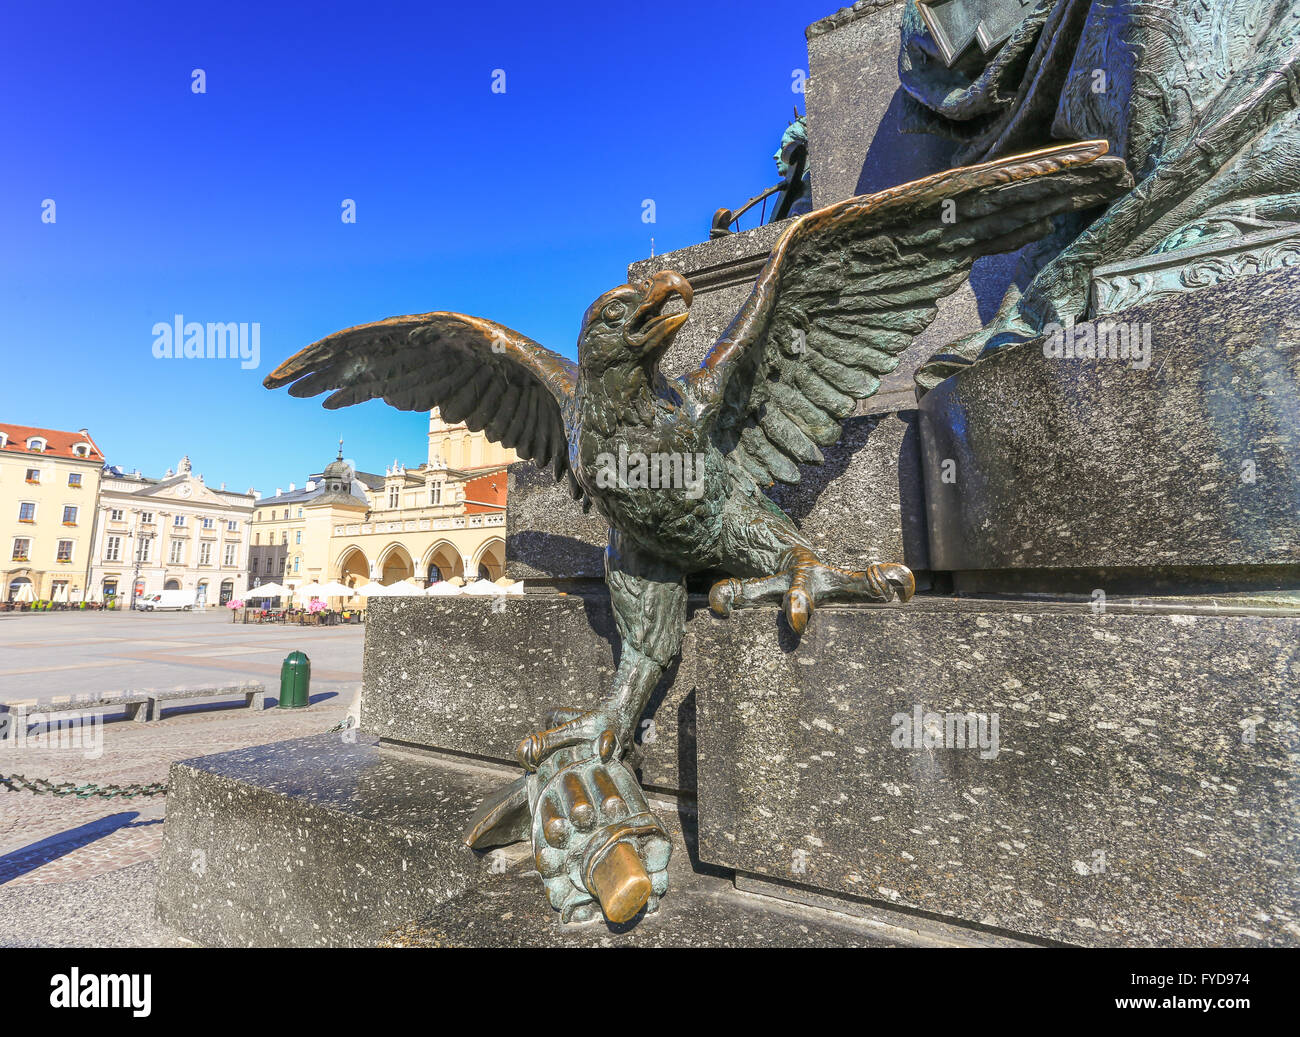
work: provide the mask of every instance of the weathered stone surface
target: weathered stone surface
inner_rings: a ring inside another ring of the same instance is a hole
[[[506,514],[506,575],[515,580],[539,580],[604,579],[604,552],[608,539],[608,525],[595,510],[584,513],[579,502],[572,499],[563,484],[557,483],[549,471],[543,471],[530,461],[520,461],[509,466]]]
[[[548,712],[558,706],[590,708],[608,696],[617,660],[617,637],[607,596],[539,595],[508,597],[395,598],[375,600],[368,611],[363,673],[362,728],[385,739],[472,755],[513,764],[519,739],[542,725]],[[681,666],[670,670],[647,706],[654,722],[643,721],[637,736],[640,751],[639,772],[643,784],[666,789],[694,790],[694,679],[686,656]]]
[[[1294,692],[1300,677],[1300,614],[1219,614],[1210,608],[1163,614],[1032,604],[919,599],[902,608],[819,608],[801,642],[777,641],[775,610],[741,612],[697,634],[700,854],[705,861],[785,881],[1044,939],[1098,945],[1300,944],[1300,842],[1295,829],[1300,721]],[[911,716],[918,705],[924,712],[998,716],[998,750],[893,747],[896,715]]]
[[[924,398],[920,408],[932,565],[944,570],[1087,570],[1182,569],[1188,580],[1258,580],[1259,573],[1235,573],[1239,569],[1274,570],[1273,586],[1300,586],[1300,391],[1300,341],[1295,334],[1300,268],[1240,279],[1103,318],[1151,338],[1149,359],[1057,359],[1044,356],[1044,339],[1013,346],[944,381]],[[1095,336],[1098,321],[1085,325]]]
[[[693,288],[691,317],[681,330],[659,366],[666,375],[680,375],[696,369],[743,304],[778,238],[791,221],[787,220],[753,228],[630,264],[627,271],[630,284],[664,270],[673,270],[685,276]],[[668,313],[681,312],[684,304],[676,300],[662,311]],[[722,201],[720,205],[741,203]]]
[[[863,568],[870,563],[902,561],[918,572],[929,569],[924,497],[920,469],[920,448],[916,411],[853,417],[844,422],[844,435],[833,447],[823,448],[826,464],[803,467],[801,482],[795,485],[775,484],[768,495],[796,520],[824,560],[847,568]]]
[[[671,836],[674,848],[669,866],[670,890],[657,911],[617,927],[605,922],[562,926],[547,902],[539,875],[527,861],[489,885],[477,886],[435,908],[429,916],[394,929],[381,937],[381,946],[412,947],[816,947],[933,946],[941,940],[896,926],[866,924],[826,910],[813,910],[769,898],[739,893],[728,874],[699,863],[694,853],[694,817],[665,801],[652,804]]]
[[[436,904],[464,891],[489,866],[459,841],[481,798],[505,780],[501,774],[376,747],[375,740],[352,731],[293,740],[176,763],[171,768],[167,818],[158,875],[158,918],[201,944],[212,946],[367,946],[385,929],[427,913]]]
[[[805,96],[809,142],[810,171],[814,205],[819,208],[861,194],[868,194],[951,168],[953,143],[933,135],[902,133],[902,92],[898,79],[902,0],[865,0],[817,22],[807,28],[810,74]],[[1017,254],[986,257],[976,262],[969,281],[940,303],[935,322],[901,354],[899,368],[882,380],[876,396],[866,404],[869,413],[915,406],[912,376],[916,368],[944,345],[976,329],[993,316],[1013,277]]]

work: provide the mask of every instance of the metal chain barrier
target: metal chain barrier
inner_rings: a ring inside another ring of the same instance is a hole
[[[167,793],[169,786],[164,782],[142,783],[122,785],[103,785],[91,784],[79,785],[74,782],[57,783],[42,778],[30,779],[23,775],[0,775],[0,787],[7,791],[26,791],[38,794],[48,794],[58,796],[74,795],[80,798],[100,797],[105,798],[128,798],[139,796],[148,797]]]

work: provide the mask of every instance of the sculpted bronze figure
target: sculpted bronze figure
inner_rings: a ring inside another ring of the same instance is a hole
[[[873,565],[863,572],[840,569],[819,558],[797,527],[762,491],[776,481],[797,482],[800,465],[819,463],[858,401],[871,395],[907,345],[935,317],[937,300],[959,286],[977,256],[1016,248],[1049,232],[1054,216],[1099,206],[1131,184],[1124,164],[1095,141],[1052,148],[951,171],[806,214],[783,233],[744,305],[699,369],[684,377],[666,378],[657,365],[689,314],[665,312],[671,302],[691,306],[691,286],[673,271],[614,288],[597,298],[582,317],[577,365],[499,323],[444,311],[394,318],[332,334],[283,363],[264,383],[303,398],[331,390],[326,407],[337,408],[377,397],[407,411],[439,407],[449,421],[464,421],[548,469],[610,522],[606,576],[623,651],[609,697],[594,711],[557,710],[518,746],[525,776],[486,801],[465,839],[478,848],[530,838],[551,902],[567,921],[604,916],[619,923],[655,907],[667,888],[668,841],[624,759],[648,697],[682,645],[689,573],[721,570],[708,598],[715,613],[764,602],[780,602],[789,626],[800,634],[819,603],[834,599],[885,602],[912,597],[913,575],[901,564]]]

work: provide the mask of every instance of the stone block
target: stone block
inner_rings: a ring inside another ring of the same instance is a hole
[[[368,610],[363,672],[361,728],[386,740],[445,750],[513,765],[518,741],[541,725],[548,712],[559,705],[590,709],[608,695],[617,662],[617,636],[607,595],[530,594],[522,596],[376,599]],[[652,698],[639,732],[640,776],[645,785],[673,790],[694,790],[694,684],[689,661],[671,671]]]
[[[855,900],[1035,939],[1087,945],[1300,945],[1300,843],[1295,830],[1300,729],[1295,689],[1300,678],[1300,612],[1232,613],[1188,606],[1166,613],[1134,607],[1095,614],[1086,606],[920,598],[901,608],[819,608],[801,641],[776,638],[776,610],[742,611],[697,632],[700,857],[707,862]],[[985,716],[984,744],[959,749],[955,717]],[[912,743],[911,721],[920,709],[922,734]]]
[[[1181,294],[1075,326],[1074,342],[1102,342],[1107,355],[1090,360],[1045,356],[1046,339],[1013,346],[945,380],[921,401],[920,417],[933,568],[969,572],[968,589],[1000,589],[984,575],[1005,581],[1009,571],[1030,589],[1062,585],[1062,570],[1077,572],[1086,586],[1150,591],[1158,586],[1300,589],[1300,420],[1300,341],[1295,332],[1300,294],[1300,268],[1290,268]],[[1149,341],[1145,360],[1111,356],[1106,328]]]
[[[206,946],[371,946],[384,930],[426,915],[435,905],[465,891],[490,865],[459,841],[481,798],[507,780],[510,775],[377,747],[374,739],[347,732],[302,738],[173,764],[158,881],[158,919]]]
[[[506,575],[513,579],[552,582],[575,580],[604,580],[604,551],[608,541],[608,526],[597,511],[583,512],[581,505],[570,496],[565,485],[557,483],[549,471],[544,472],[528,460],[509,465],[506,513]]]

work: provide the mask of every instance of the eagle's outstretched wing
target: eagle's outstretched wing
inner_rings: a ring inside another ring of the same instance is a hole
[[[334,390],[324,405],[332,410],[379,397],[401,410],[427,410],[437,405],[448,422],[462,422],[552,471],[557,480],[565,478],[575,499],[582,493],[569,467],[568,440],[577,419],[575,396],[577,365],[526,337],[492,321],[447,311],[392,318],[340,331],[304,348],[279,366],[263,383],[271,390],[293,382],[289,394],[303,398]]]
[[[822,462],[820,447],[832,444],[842,435],[840,422],[879,387],[879,377],[895,369],[899,355],[935,317],[937,301],[958,287],[978,256],[1013,250],[1050,232],[1052,216],[1103,204],[1132,185],[1123,160],[1108,155],[1105,140],[1060,146],[941,173],[868,196],[861,196],[806,214],[783,232],[748,299],[698,370],[684,379],[694,398],[713,401],[715,442],[729,457],[733,475],[766,486],[774,481],[799,482],[799,464]]]

